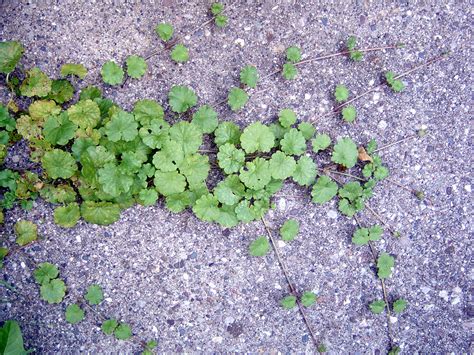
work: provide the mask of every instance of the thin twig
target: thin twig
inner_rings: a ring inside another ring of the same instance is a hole
[[[366,182],[368,180],[348,173],[341,172],[334,170],[327,169],[323,169],[323,172],[332,173],[343,176],[350,177],[356,179],[360,181],[362,181]]]
[[[325,55],[321,55],[313,58],[310,58],[294,63],[294,66],[299,66],[308,63],[319,61],[349,54],[352,51],[346,50],[341,51]],[[393,49],[400,48],[400,43],[395,45],[391,45],[369,48],[357,50],[361,52],[365,52],[380,51],[386,49]],[[259,80],[264,80],[272,76],[277,74],[282,71],[282,67],[264,76]]]
[[[392,332],[391,323],[391,313],[389,305],[387,288],[383,279],[376,277],[380,280],[382,288],[384,301],[385,303],[385,307],[387,311],[387,330],[390,343],[390,347],[393,348],[394,341]],[[368,245],[371,253],[374,260],[375,265],[377,264],[377,260],[378,258],[377,253],[371,242],[369,240]],[[361,223],[358,220],[356,216],[353,216],[354,219],[359,227],[360,228],[362,227]]]
[[[418,137],[418,135],[413,135],[409,136],[391,143],[385,145],[373,151],[373,153],[375,153],[386,149],[393,146],[404,142]]]
[[[376,90],[377,90],[386,85],[387,83],[383,82],[372,88],[365,91],[351,99],[335,107],[332,111],[328,113],[328,116],[338,112],[344,107],[357,100],[363,97]],[[414,67],[394,77],[394,80],[396,80],[406,76],[417,70],[430,65],[446,57],[446,53],[433,58]]]
[[[366,208],[384,225],[385,225],[390,232],[395,236],[397,234],[395,230],[386,222],[382,218],[376,211],[369,206],[371,205],[365,204]],[[399,234],[398,236],[400,236]]]
[[[288,272],[287,267],[281,256],[277,245],[267,224],[263,216],[261,219],[263,223],[270,240],[273,247],[281,268],[285,276],[287,282],[289,286],[290,291],[292,295],[296,297],[297,302],[300,313],[310,334],[312,339],[315,346],[319,345],[318,344],[316,337],[310,324],[306,316],[303,306],[300,301],[298,297],[299,295],[295,285],[292,282]]]

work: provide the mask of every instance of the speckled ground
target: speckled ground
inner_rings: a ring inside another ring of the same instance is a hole
[[[384,181],[369,205],[403,235],[398,240],[385,233],[384,241],[376,245],[396,256],[396,270],[387,284],[391,299],[404,296],[410,303],[406,312],[392,320],[393,332],[404,353],[470,353],[473,327],[471,235],[472,231],[472,127],[470,78],[472,74],[470,39],[472,10],[467,1],[428,2],[415,5],[386,2],[376,5],[360,2],[337,3],[301,1],[256,5],[237,2],[229,12],[230,21],[225,30],[208,26],[184,40],[192,56],[186,65],[174,65],[165,52],[150,60],[148,73],[141,81],[128,81],[124,88],[104,87],[104,94],[129,109],[137,99],[152,98],[163,102],[172,84],[188,84],[195,89],[202,104],[223,101],[230,86],[238,84],[238,72],[246,63],[256,64],[262,76],[281,66],[284,48],[297,43],[306,57],[338,51],[349,34],[357,34],[363,47],[405,42],[405,49],[372,53],[359,65],[341,57],[300,67],[298,79],[289,83],[277,75],[262,82],[243,111],[236,114],[221,106],[219,118],[245,125],[256,120],[272,121],[281,107],[293,107],[302,121],[313,119],[317,128],[335,138],[348,134],[361,144],[374,137],[383,145],[414,134],[421,127],[427,127],[430,134],[386,149],[382,154],[396,182],[424,191],[431,201],[419,201],[406,191]],[[38,201],[36,208],[27,213],[19,209],[8,212],[2,234],[11,244],[13,223],[22,218],[37,221],[43,241],[26,249],[30,258],[18,253],[8,260],[1,274],[20,291],[16,294],[1,288],[0,320],[16,318],[23,328],[26,344],[40,353],[101,352],[138,352],[141,348],[136,342],[118,341],[101,333],[97,317],[92,313],[79,325],[70,325],[63,320],[66,304],[80,295],[89,283],[101,283],[107,297],[99,312],[127,321],[143,339],[157,338],[159,351],[193,352],[262,351],[301,352],[315,349],[297,310],[285,311],[278,306],[278,300],[288,293],[285,280],[273,253],[264,258],[251,258],[247,251],[249,242],[264,232],[261,222],[226,230],[197,220],[189,211],[177,215],[167,212],[161,203],[149,208],[136,207],[123,211],[121,221],[105,228],[81,223],[67,231],[53,224],[51,206]],[[367,303],[382,296],[368,249],[351,246],[350,237],[355,227],[352,221],[336,213],[335,202],[320,207],[310,203],[307,191],[288,183],[275,199],[277,207],[266,218],[275,229],[288,217],[299,219],[302,231],[295,242],[280,247],[298,289],[311,289],[320,295],[320,302],[307,313],[317,336],[334,353],[385,353],[388,346],[386,317],[369,313]],[[34,65],[56,77],[63,62],[80,62],[90,69],[90,76],[79,87],[98,81],[99,68],[105,60],[123,61],[130,54],[144,54],[161,45],[153,30],[157,22],[172,22],[179,34],[187,34],[208,18],[206,1],[183,4],[170,0],[108,4],[42,1],[33,4],[2,1],[0,7],[0,40],[21,40],[27,48],[22,64],[27,68]],[[407,90],[398,96],[384,89],[355,103],[360,115],[355,125],[344,124],[336,117],[319,118],[332,108],[331,92],[336,84],[343,82],[356,94],[379,82],[382,70],[401,72],[443,51],[451,50],[451,58],[406,77]],[[32,275],[32,262],[56,262],[70,290],[67,301],[58,306],[41,302]],[[369,212],[361,215],[362,223],[377,222]],[[4,102],[7,92],[2,84],[0,96]],[[20,148],[12,155],[24,155]]]

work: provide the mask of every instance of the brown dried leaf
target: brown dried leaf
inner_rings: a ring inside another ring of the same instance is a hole
[[[364,147],[363,146],[359,146],[361,147],[358,147],[358,159],[361,161],[368,161],[372,162],[373,160],[367,153]]]

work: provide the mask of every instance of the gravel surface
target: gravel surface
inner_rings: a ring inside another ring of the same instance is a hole
[[[229,11],[229,25],[221,30],[210,24],[182,40],[190,49],[191,60],[184,65],[175,65],[164,51],[149,60],[149,71],[142,80],[129,80],[123,88],[103,86],[104,94],[129,110],[137,99],[152,98],[164,103],[170,86],[181,83],[194,87],[201,103],[222,102],[231,86],[238,85],[239,68],[250,63],[256,65],[263,77],[282,65],[286,46],[300,45],[305,58],[340,50],[349,34],[358,35],[361,48],[405,42],[404,49],[370,53],[361,64],[340,57],[302,66],[297,80],[289,82],[276,75],[261,82],[244,110],[236,114],[221,105],[219,118],[245,125],[256,120],[271,121],[282,107],[293,107],[301,121],[312,120],[318,129],[334,138],[349,135],[362,144],[375,137],[382,145],[413,135],[422,127],[430,133],[422,139],[417,137],[381,151],[393,181],[424,192],[429,198],[420,202],[409,192],[387,181],[381,183],[369,205],[403,236],[397,239],[386,232],[376,247],[396,256],[396,270],[387,283],[390,299],[405,298],[410,303],[407,311],[393,318],[391,326],[395,339],[405,353],[467,353],[471,351],[474,307],[472,300],[472,174],[471,57],[470,45],[472,9],[466,1],[421,2],[415,6],[400,2],[381,2],[380,6],[363,1],[341,3],[301,1],[256,5],[237,1]],[[285,279],[273,252],[263,259],[248,256],[248,242],[265,233],[261,222],[228,229],[200,221],[190,212],[170,214],[161,203],[149,208],[137,206],[124,211],[120,221],[104,228],[81,222],[69,231],[54,225],[51,206],[39,200],[29,213],[17,208],[8,212],[1,233],[9,245],[14,242],[13,224],[21,218],[37,222],[42,241],[8,258],[1,276],[17,288],[17,294],[0,287],[0,321],[17,318],[23,330],[26,344],[40,353],[103,352],[137,353],[143,348],[136,342],[117,340],[100,332],[100,316],[86,309],[87,319],[76,326],[64,322],[64,311],[92,282],[102,285],[106,298],[96,311],[130,323],[141,340],[158,339],[158,351],[181,352],[294,352],[315,351],[298,310],[284,311],[277,302],[288,293]],[[277,207],[266,216],[272,228],[278,228],[290,216],[299,220],[302,229],[296,241],[279,247],[298,290],[315,290],[321,300],[306,312],[317,337],[333,353],[385,353],[389,347],[386,316],[371,314],[366,305],[383,295],[368,248],[351,246],[350,237],[355,228],[354,221],[338,214],[335,201],[319,207],[310,202],[308,191],[288,182],[274,200]],[[20,40],[27,49],[21,64],[26,68],[36,65],[52,76],[58,76],[61,63],[81,62],[91,71],[85,81],[76,83],[77,88],[99,82],[100,65],[110,58],[122,63],[129,54],[143,54],[162,46],[153,29],[159,21],[171,22],[179,34],[188,34],[209,18],[207,1],[189,3],[167,0],[141,2],[116,1],[108,5],[92,2],[43,1],[20,4],[4,0],[0,5],[0,40]],[[391,70],[400,73],[444,51],[452,51],[451,57],[405,77],[407,88],[401,95],[382,89],[356,102],[359,115],[355,125],[344,124],[339,117],[324,116],[333,106],[332,93],[336,84],[344,83],[356,94],[378,84],[382,71]],[[66,301],[56,306],[41,301],[32,274],[34,264],[45,261],[58,264],[69,291]],[[368,210],[359,216],[363,225],[378,222]],[[25,157],[25,146],[20,145],[10,154]],[[0,97],[5,104],[8,92],[2,84]],[[10,157],[8,165],[14,167],[23,164]]]

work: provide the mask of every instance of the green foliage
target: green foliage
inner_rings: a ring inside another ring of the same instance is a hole
[[[115,337],[120,340],[125,340],[129,339],[132,335],[132,331],[130,326],[129,325],[125,323],[121,323],[115,328],[114,333]]]
[[[356,144],[349,138],[342,138],[335,144],[334,149],[331,160],[336,163],[342,165],[347,168],[353,168],[357,162],[358,152]]]
[[[102,289],[100,285],[94,284],[89,286],[86,293],[84,297],[91,305],[96,305],[102,302],[103,298],[104,298]]]
[[[215,2],[211,5],[210,9],[211,13],[215,16],[221,14],[223,12],[224,8],[224,4],[217,2]]]
[[[340,103],[341,103],[348,100],[349,95],[349,91],[345,85],[344,85],[341,84],[336,86],[334,95],[337,102]]]
[[[400,92],[404,90],[405,86],[403,82],[400,80],[395,78],[399,77],[394,73],[395,72],[389,71],[385,73],[385,78],[387,83],[394,92]]]
[[[306,150],[307,146],[306,145],[306,141],[302,133],[295,128],[291,128],[284,136],[280,143],[282,151],[289,155],[299,155],[303,154]]]
[[[403,312],[406,308],[408,304],[406,300],[402,299],[397,299],[393,304],[393,311],[398,314]]]
[[[20,87],[20,91],[23,96],[31,97],[35,96],[40,97],[45,97],[49,94],[51,90],[52,82],[39,68],[34,68],[26,72],[26,77]]]
[[[291,309],[295,307],[296,307],[296,303],[297,299],[295,296],[291,295],[289,296],[287,296],[280,300],[280,305],[285,309]]]
[[[282,109],[279,113],[279,121],[282,127],[287,128],[288,128],[295,124],[297,119],[296,114],[293,110],[286,108],[288,109]]]
[[[103,322],[101,326],[101,330],[107,335],[112,335],[117,327],[118,327],[118,322],[114,319],[108,319]]]
[[[84,65],[80,64],[68,63],[61,65],[61,68],[60,73],[62,77],[65,77],[69,75],[74,75],[80,78],[80,79],[84,79],[88,72]]]
[[[147,68],[148,67],[146,61],[141,57],[136,55],[132,55],[127,58],[126,62],[127,68],[127,73],[131,78],[138,79],[142,77],[146,72]]]
[[[286,242],[294,240],[294,239],[297,235],[299,231],[299,222],[294,219],[290,219],[286,221],[285,222],[280,229],[280,234],[282,238],[282,240],[286,241]]]
[[[278,151],[273,154],[269,162],[269,167],[271,171],[271,175],[273,179],[283,180],[291,176],[294,172],[296,168],[296,163],[293,157],[285,155],[282,151]]]
[[[185,112],[192,107],[196,105],[197,101],[197,97],[193,90],[185,86],[176,85],[172,87],[168,95],[169,103],[173,111],[177,113],[181,113]]]
[[[40,290],[41,298],[46,301],[50,304],[60,303],[63,299],[65,295],[66,290],[66,286],[63,280],[58,279],[54,279],[49,281],[42,284]]]
[[[175,62],[179,63],[183,63],[188,61],[189,59],[189,51],[187,47],[186,47],[182,44],[177,44],[173,49],[171,52],[171,57]]]
[[[312,197],[312,201],[315,203],[322,204],[332,199],[338,192],[338,185],[327,176],[320,176],[314,186],[311,193]]]
[[[353,60],[354,61],[361,61],[363,58],[363,54],[361,51],[357,50],[356,51],[357,39],[355,36],[351,36],[347,39],[346,44],[346,46],[349,52],[349,58]]]
[[[228,17],[224,15],[220,14],[216,16],[215,20],[215,24],[219,27],[221,27],[221,28],[226,26],[228,21]]]
[[[283,77],[287,80],[294,80],[298,74],[298,71],[296,67],[293,63],[285,63],[283,66],[282,73]]]
[[[81,215],[84,219],[87,222],[100,225],[107,225],[112,223],[116,221],[120,218],[120,209],[118,205],[110,202],[100,202],[86,201],[81,204]]]
[[[77,125],[70,121],[66,112],[64,112],[57,116],[50,116],[46,121],[44,125],[43,131],[44,139],[53,145],[65,145],[73,138],[78,127]]]
[[[341,188],[339,190],[339,198],[340,196],[339,205],[339,210],[347,216],[352,217],[358,212],[362,210],[365,206],[364,202],[367,196],[368,189],[363,188],[358,181],[354,181],[346,184]]]
[[[231,122],[221,122],[218,126],[214,133],[215,137],[215,143],[219,146],[228,143],[236,145],[240,143],[240,139],[241,135],[240,129],[235,123]]]
[[[199,127],[203,133],[207,133],[209,134],[213,132],[217,128],[218,124],[218,117],[217,113],[211,106],[207,105],[203,105],[193,114],[192,123]]]
[[[15,224],[14,228],[16,236],[16,243],[21,246],[29,244],[37,239],[37,226],[33,222],[24,220],[20,220]]]
[[[275,143],[275,138],[268,126],[266,126],[259,122],[254,122],[245,128],[240,138],[241,144],[246,153],[263,152],[269,152],[273,147]]]
[[[77,165],[74,159],[71,154],[65,151],[58,149],[54,149],[45,153],[42,159],[42,164],[47,174],[50,178],[55,179],[59,178],[66,179],[72,177],[77,170]]]
[[[331,138],[326,134],[317,134],[315,138],[311,140],[312,146],[312,148],[315,153],[322,151],[326,149],[330,146],[331,142]]]
[[[306,156],[303,156],[298,159],[296,166],[292,176],[293,180],[302,186],[308,186],[314,182],[316,175],[316,165],[310,157]]]
[[[57,104],[62,104],[72,99],[74,94],[74,88],[70,82],[61,78],[60,80],[53,80],[51,86],[51,90],[47,98],[54,100]]]
[[[341,112],[344,120],[345,121],[349,123],[351,123],[355,121],[357,114],[357,112],[354,106],[350,105],[344,107]]]
[[[248,86],[252,88],[255,88],[257,84],[258,78],[258,74],[256,66],[248,65],[243,68],[242,69],[240,73],[240,79],[241,83]]]
[[[379,314],[383,312],[386,306],[385,302],[382,300],[375,300],[369,304],[369,307],[372,313],[377,314]]]
[[[381,254],[380,254],[377,260],[378,277],[382,279],[384,279],[390,277],[395,263],[395,259],[390,255],[387,253],[383,253]]]
[[[303,306],[308,307],[312,306],[317,301],[317,297],[316,294],[310,291],[305,291],[301,297],[301,302]]]
[[[75,304],[70,304],[66,309],[65,315],[66,321],[72,324],[76,324],[83,320],[85,316],[85,313],[83,309],[81,309],[79,305]]]
[[[379,225],[375,225],[369,228],[360,228],[355,231],[352,238],[352,242],[357,245],[366,245],[371,241],[376,241],[380,240],[382,233],[383,235],[383,230],[381,226]]]
[[[20,42],[14,41],[5,41],[0,43],[0,73],[7,74],[13,71],[18,63],[22,56],[24,51],[24,47]]]
[[[55,208],[54,213],[54,219],[55,223],[65,228],[70,228],[76,225],[79,220],[81,216],[79,206],[77,203],[74,202],[69,204]]]
[[[148,126],[152,124],[152,122],[157,122],[161,123],[164,118],[164,112],[163,107],[154,100],[147,99],[143,99],[136,102],[134,106],[133,112],[132,112],[137,122],[138,122],[143,126]]]
[[[59,270],[56,265],[52,264],[48,262],[43,262],[45,263],[40,263],[34,271],[33,274],[36,282],[40,284],[41,285],[49,282],[54,279],[56,279],[59,275]]]
[[[138,124],[135,120],[133,114],[128,113],[124,111],[119,111],[114,113],[109,122],[105,125],[105,129],[104,131],[110,141],[117,142],[121,140],[129,142],[134,140],[138,134]]]
[[[249,96],[245,90],[238,88],[234,87],[229,91],[227,102],[230,107],[232,111],[237,111],[243,108],[247,102],[249,98]]]
[[[322,353],[326,353],[327,351],[327,346],[326,348],[325,344],[319,344],[317,348],[317,351],[322,354]]]
[[[298,130],[301,132],[305,139],[306,140],[307,140],[311,139],[314,135],[316,131],[316,130],[312,124],[308,122],[301,122],[298,126]]]
[[[174,31],[174,30],[173,26],[167,23],[161,23],[156,26],[155,30],[158,36],[164,41],[168,41],[172,38]]]
[[[20,327],[17,321],[13,320],[6,320],[0,330],[0,353],[8,355],[21,355],[29,353],[29,351],[26,351],[24,347],[23,339]],[[3,49],[0,45],[0,53]],[[0,60],[2,60],[1,55],[3,54],[0,54]],[[0,44],[3,43],[5,42],[0,42]]]
[[[300,48],[295,46],[290,46],[292,47],[288,47],[286,51],[286,57],[289,62],[295,63],[301,60],[301,52]]]
[[[82,100],[68,108],[67,113],[69,120],[78,126],[85,129],[92,128],[96,127],[100,120],[101,116],[100,109],[96,102],[95,102],[90,99],[85,99],[87,100]]]
[[[267,238],[263,236],[260,236],[252,242],[249,246],[249,251],[250,255],[255,256],[263,256],[267,254],[270,248],[270,245]]]
[[[256,190],[260,190],[264,188],[271,180],[271,173],[270,166],[268,161],[262,158],[257,158],[252,161],[246,163],[245,166],[240,169],[240,179],[248,188]]]
[[[155,349],[156,348],[158,344],[157,341],[153,340],[147,342],[144,350],[142,354],[143,355],[153,355],[153,349]]]
[[[102,78],[104,82],[110,85],[117,85],[122,84],[124,76],[124,72],[122,68],[116,62],[112,61],[107,61],[107,62],[103,64],[101,71]]]
[[[235,147],[235,145],[228,143],[220,146],[219,151],[217,155],[218,163],[220,168],[223,169],[226,174],[237,173],[243,165],[245,160],[245,155],[244,151]]]

